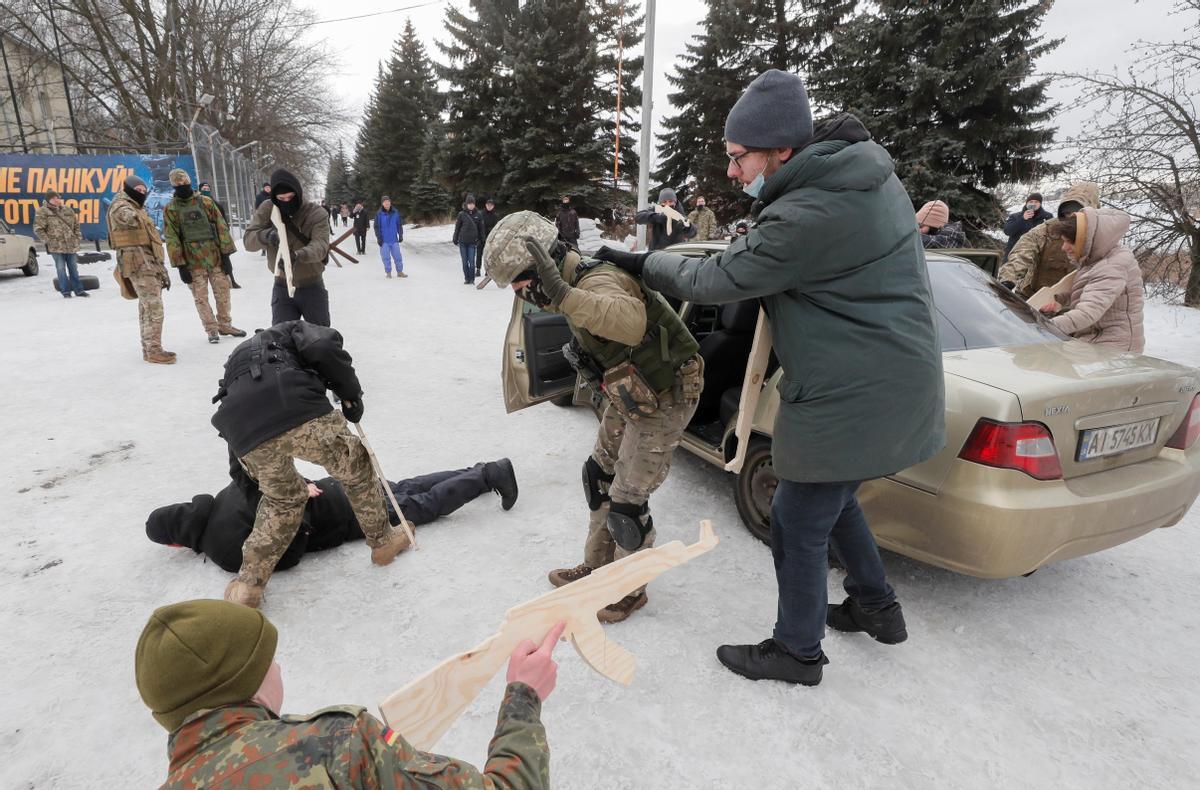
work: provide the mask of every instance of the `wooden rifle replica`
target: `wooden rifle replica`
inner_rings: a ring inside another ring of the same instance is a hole
[[[685,227],[690,227],[690,223],[685,216],[675,209],[669,206],[663,206],[658,203],[654,203],[654,210],[656,213],[663,214],[667,217],[666,227],[666,231],[668,235],[672,232],[672,221],[680,221]]]
[[[430,750],[506,662],[524,639],[539,643],[556,623],[566,622],[565,635],[585,662],[599,673],[625,686],[633,681],[636,659],[632,653],[607,639],[596,612],[646,584],[668,570],[711,550],[718,542],[710,521],[701,521],[698,542],[686,546],[679,540],[638,552],[592,571],[589,575],[508,610],[500,630],[472,650],[451,657],[386,698],[379,706],[385,722],[420,750]]]
[[[766,312],[760,307],[747,366],[747,370],[740,398],[735,429],[737,447],[734,457],[726,464],[725,469],[737,475],[741,472],[748,450],[754,423],[772,350],[772,338]]]
[[[294,297],[296,288],[294,282],[290,249],[285,226],[278,206],[273,204],[271,212],[271,221],[277,232],[279,237],[276,265],[276,270],[281,264],[284,268],[287,288],[289,297]]]

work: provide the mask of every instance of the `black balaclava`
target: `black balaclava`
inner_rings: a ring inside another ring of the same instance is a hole
[[[174,187],[174,195],[183,201],[191,198],[193,194],[193,190],[190,184],[179,184]]]
[[[146,523],[146,533],[148,538],[159,544],[183,546],[200,552],[202,539],[214,502],[214,497],[206,494],[195,495],[190,503],[179,503],[158,508],[151,513]]]
[[[277,169],[272,174],[270,179],[271,191],[271,199],[274,204],[279,207],[282,215],[286,217],[291,217],[298,211],[303,201],[303,194],[299,180],[290,172],[283,169]],[[294,197],[289,201],[283,202],[278,200],[277,195],[282,192],[294,192]]]
[[[137,191],[136,187],[140,186],[145,188],[146,184],[141,178],[135,175],[128,175],[123,188],[124,193],[136,202],[139,206],[143,206],[148,195],[148,192],[144,193]]]

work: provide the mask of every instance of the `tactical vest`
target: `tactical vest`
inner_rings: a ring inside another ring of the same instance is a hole
[[[674,387],[676,370],[698,352],[699,345],[678,315],[661,295],[638,280],[646,304],[647,322],[646,334],[638,345],[634,347],[596,336],[572,324],[572,329],[580,345],[595,361],[601,369],[606,370],[630,360],[636,366],[657,393]],[[618,267],[596,260],[581,262],[574,270],[570,285],[575,286],[590,273],[607,269],[630,276]]]
[[[216,237],[211,223],[206,212],[201,198],[187,203],[176,203],[180,220],[180,233],[184,242],[202,242],[213,241]]]

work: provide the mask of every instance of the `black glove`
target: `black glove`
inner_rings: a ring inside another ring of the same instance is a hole
[[[177,268],[182,283],[190,285],[192,282],[192,276],[187,266]]]
[[[627,252],[603,246],[594,255],[595,259],[611,263],[634,276],[640,278],[643,273],[645,261],[649,254],[648,252],[637,253]]]
[[[228,277],[232,277],[232,266],[230,257],[227,255],[221,255],[221,263],[220,267],[222,272]]]
[[[1016,283],[1009,281],[1001,281],[1001,285],[1002,285],[1011,291],[1014,291],[1016,287]]]
[[[280,239],[277,229],[273,228],[268,228],[259,231],[259,239],[261,244],[268,247],[279,247]]]
[[[558,308],[573,288],[563,279],[557,266],[541,244],[531,238],[526,238],[526,247],[536,260],[536,269],[542,293],[549,299],[551,306]]]
[[[347,400],[343,399],[341,405],[344,417],[350,422],[357,423],[361,420],[364,412],[364,407],[361,395],[356,400]]]

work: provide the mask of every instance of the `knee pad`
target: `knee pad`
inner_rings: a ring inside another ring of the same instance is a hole
[[[653,525],[652,519],[648,514],[648,504],[637,505],[629,503],[611,502],[606,526],[613,540],[625,551],[635,551],[642,546]]]
[[[593,457],[589,456],[583,466],[582,478],[586,500],[591,511],[597,511],[605,502],[609,501],[608,486],[613,482],[615,475],[604,472],[601,466]]]

